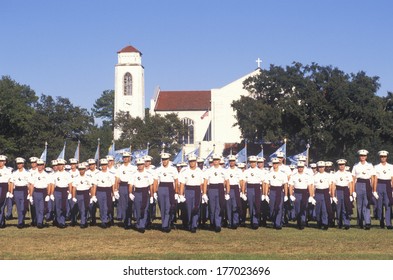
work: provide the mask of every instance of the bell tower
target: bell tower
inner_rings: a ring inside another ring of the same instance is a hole
[[[115,67],[115,89],[114,112],[115,118],[120,111],[128,112],[132,118],[139,117],[143,119],[145,115],[145,103],[144,80],[144,68],[142,65],[142,53],[134,47],[129,45],[118,51],[118,62]],[[114,138],[115,140],[119,139],[121,135],[121,131],[115,128],[114,133]]]

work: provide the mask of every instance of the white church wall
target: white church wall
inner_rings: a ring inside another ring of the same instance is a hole
[[[260,70],[256,70],[251,73],[221,88],[217,89],[212,89],[211,93],[212,105],[212,115],[213,121],[212,125],[213,135],[213,140],[217,145],[225,143],[238,143],[242,140],[240,130],[238,126],[232,126],[237,122],[235,117],[236,113],[232,108],[231,103],[236,100],[239,100],[241,96],[246,96],[250,93],[243,88],[243,81],[247,78],[258,73]]]

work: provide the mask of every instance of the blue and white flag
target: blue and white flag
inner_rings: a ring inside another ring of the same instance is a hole
[[[65,159],[65,154],[66,146],[66,142],[64,142],[64,144],[63,148],[58,157],[58,159]]]
[[[143,149],[145,150],[136,150],[132,152],[132,163],[135,164],[136,164],[136,159],[148,155],[148,149]]]
[[[213,155],[214,151],[213,149],[208,155],[205,160],[204,162],[204,166],[208,167],[209,165],[209,158]]]
[[[112,155],[111,156],[115,157],[115,151],[116,153],[115,148],[115,143],[113,140],[112,143],[108,149],[108,155]]]
[[[291,164],[295,164],[295,166],[298,162],[298,160],[300,156],[304,156],[307,157],[307,150],[306,150],[303,152],[293,156],[289,156],[288,159],[289,160]]]
[[[176,155],[172,162],[173,166],[174,165],[181,163],[183,159],[183,149],[182,147]]]
[[[74,158],[78,160],[79,162],[80,158],[80,142],[78,139],[78,142],[77,147],[75,151]]]
[[[99,161],[100,151],[99,153],[100,147],[99,143],[98,143],[94,158],[96,161],[97,162]]]
[[[40,157],[40,159],[44,161],[46,164],[47,154],[47,141],[45,144],[45,148]]]
[[[277,157],[277,155],[280,151],[281,152],[284,154],[284,158],[286,158],[286,143],[285,143],[280,147],[273,153],[269,156],[270,161],[273,158]]]
[[[244,148],[237,153],[237,161],[243,163],[245,163],[247,160],[247,146],[244,147]]]
[[[195,154],[198,158],[199,154],[199,147],[196,148],[196,149],[190,152],[186,155],[186,161],[188,157],[188,156],[192,154]]]

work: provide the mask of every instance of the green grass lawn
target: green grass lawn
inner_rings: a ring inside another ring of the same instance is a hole
[[[164,233],[159,230],[159,220],[155,220],[154,225],[156,229],[148,230],[143,234],[133,230],[125,230],[117,226],[106,229],[98,227],[90,227],[82,230],[78,226],[61,229],[52,226],[42,229],[31,227],[16,229],[16,220],[7,221],[7,227],[0,230],[0,259],[37,259],[41,260],[54,259],[68,260],[81,259],[103,260],[118,259],[225,259],[292,259],[296,260],[313,259],[393,259],[393,231],[379,228],[379,222],[374,220],[372,229],[368,231],[355,227],[355,220],[352,221],[352,228],[348,230],[333,228],[323,231],[316,228],[315,223],[311,222],[311,227],[301,231],[295,228],[293,224],[278,231],[270,227],[253,230],[249,228],[240,228],[236,230],[224,229],[219,233],[207,230],[200,230],[195,234],[179,229]]]

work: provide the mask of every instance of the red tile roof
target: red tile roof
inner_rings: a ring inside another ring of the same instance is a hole
[[[194,110],[200,111],[211,110],[211,91],[160,91],[156,102],[155,111],[196,111]]]
[[[141,54],[142,56],[142,53],[138,50],[132,46],[130,45],[125,47],[124,48],[117,52],[117,53],[132,52],[136,52]]]

